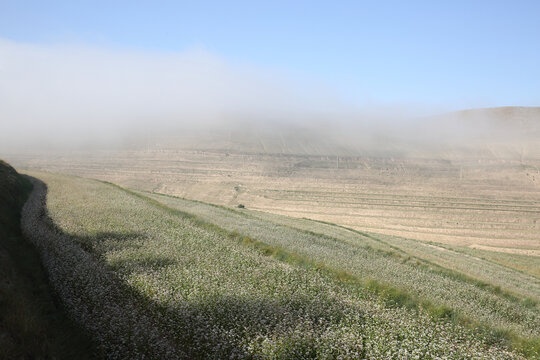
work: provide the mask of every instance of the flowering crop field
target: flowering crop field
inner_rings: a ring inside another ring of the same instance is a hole
[[[52,284],[70,315],[91,333],[104,355],[109,358],[156,358],[321,359],[514,359],[539,357],[535,336],[540,328],[537,283],[519,284],[520,275],[505,268],[501,290],[479,280],[460,276],[459,268],[446,270],[443,265],[406,257],[393,243],[326,224],[266,215],[246,210],[240,211],[169,197],[130,191],[99,181],[35,171],[34,190],[23,210],[22,226],[25,233],[37,247]],[[495,263],[486,272],[494,271]]]
[[[426,264],[435,264],[445,268],[453,270],[478,280],[492,284],[510,292],[517,297],[524,299],[529,297],[540,301],[540,280],[536,277],[469,254],[458,251],[447,245],[430,243],[416,240],[393,236],[357,231],[333,224],[285,216],[246,209],[233,209],[156,193],[138,192],[141,194],[150,197],[171,207],[187,211],[207,221],[213,222],[225,228],[254,236],[258,230],[256,237],[264,237],[264,241],[274,243],[273,238],[290,239],[297,244],[300,239],[307,237],[306,242],[316,243],[315,237],[326,238],[324,245],[328,246],[335,241],[347,242],[351,246],[394,252],[401,264],[404,256],[408,260],[420,261]],[[291,232],[285,236],[282,232]],[[372,259],[374,254],[369,254]],[[529,261],[535,260],[530,257]]]
[[[460,314],[475,319],[492,327],[511,329],[520,334],[535,336],[540,328],[540,284],[537,279],[481,260],[478,266],[471,260],[471,269],[478,272],[478,267],[482,268],[482,274],[487,278],[495,273],[504,279],[496,282],[506,285],[516,291],[515,293],[501,293],[500,288],[490,286],[484,282],[467,281],[456,273],[440,271],[438,267],[426,266],[419,266],[416,259],[387,251],[392,249],[388,241],[381,244],[389,248],[382,251],[373,248],[378,239],[367,234],[352,233],[350,237],[332,237],[314,232],[315,226],[311,226],[312,231],[302,231],[290,225],[280,224],[279,220],[285,218],[271,214],[273,221],[259,219],[246,211],[237,211],[196,202],[158,195],[149,195],[169,206],[181,209],[187,209],[206,221],[211,221],[219,226],[263,241],[268,244],[281,247],[314,260],[319,263],[329,264],[333,269],[371,280],[382,281],[391,285],[408,291],[422,299],[447,306]],[[466,261],[468,257],[447,251],[452,255]],[[532,297],[521,298],[521,294],[528,294]],[[416,250],[409,244],[407,250]],[[441,252],[438,248],[429,250]],[[454,258],[451,262],[458,263]]]

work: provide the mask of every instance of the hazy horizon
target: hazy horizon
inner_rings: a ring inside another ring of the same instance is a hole
[[[405,6],[396,1],[387,7],[371,4],[343,3],[333,6],[323,3],[256,5],[238,2],[225,7],[216,2],[205,6],[167,4],[157,8],[143,4],[82,4],[75,9],[66,2],[45,5],[34,1],[24,6],[12,4],[0,6],[0,142],[2,151],[29,148],[74,148],[94,144],[119,144],[146,137],[176,134],[191,130],[209,130],[254,128],[258,131],[336,131],[355,142],[398,136],[405,142],[416,140],[420,130],[429,131],[433,138],[452,137],[460,141],[486,129],[485,118],[467,128],[447,124],[442,127],[427,118],[458,110],[504,106],[531,106],[540,105],[540,71],[536,65],[540,59],[540,52],[536,40],[540,34],[534,15],[539,6],[533,2],[520,2],[516,5],[459,2],[434,8],[429,2],[418,1]],[[96,11],[93,6],[102,5],[102,11]],[[454,21],[442,21],[452,16]]]

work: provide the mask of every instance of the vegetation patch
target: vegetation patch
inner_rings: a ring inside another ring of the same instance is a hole
[[[87,334],[68,318],[49,287],[47,276],[42,267],[38,252],[20,233],[20,211],[32,187],[31,183],[25,177],[18,174],[11,166],[0,160],[0,359],[44,359],[48,358],[63,359],[89,359],[95,356],[95,350]]]
[[[517,354],[504,349],[501,343],[488,344],[480,333],[452,319],[455,313],[407,287],[396,287],[392,277],[385,283],[376,275],[386,268],[409,277],[423,269],[402,262],[400,258],[323,236],[304,233],[247,215],[194,203],[173,209],[169,205],[135,192],[95,181],[52,174],[40,174],[49,187],[45,217],[31,215],[43,213],[43,202],[32,202],[26,225],[40,224],[40,234],[45,234],[48,241],[39,247],[46,254],[48,271],[63,280],[55,283],[65,302],[94,335],[102,348],[113,354],[146,354],[150,356],[167,352],[169,358],[243,358],[284,359],[296,356],[307,358],[398,358],[403,356],[424,358],[475,359],[520,358]],[[360,265],[378,267],[360,272]],[[85,241],[90,241],[95,245],[83,248]],[[83,269],[74,273],[72,268]],[[352,263],[342,262],[352,258]]]
[[[272,256],[279,260],[298,265],[307,266],[321,270],[340,280],[361,288],[370,290],[379,296],[387,306],[426,310],[434,319],[445,319],[468,326],[480,335],[486,338],[489,343],[496,341],[500,344],[511,347],[524,354],[529,352],[513,339],[520,339],[527,343],[534,344],[538,339],[533,335],[518,335],[519,331],[507,329],[503,331],[497,322],[486,321],[439,301],[434,301],[415,294],[409,289],[390,284],[386,282],[367,277],[336,266],[331,267],[327,265],[336,262],[328,261],[317,261],[315,257],[301,255],[297,252],[291,252],[290,248],[268,244],[241,234],[234,230],[228,235],[258,249],[266,255]],[[536,312],[534,299],[527,301],[497,286],[481,281],[414,256],[412,257],[402,250],[371,234],[344,228],[342,228],[389,247],[390,251],[383,248],[373,248],[369,245],[358,243],[364,249],[371,251],[373,255],[387,258],[391,261],[397,261],[401,264],[408,265],[401,270],[408,271],[407,267],[417,268],[428,274],[432,274],[434,280],[439,276],[456,281],[454,285],[445,285],[460,290],[461,284],[465,283],[506,299],[513,303]],[[330,237],[308,230],[300,230],[291,225],[285,227],[316,237],[326,239],[329,246],[333,241],[348,244],[352,242]],[[228,223],[222,222],[222,227],[233,223],[230,212],[235,210],[225,208],[227,215]],[[205,217],[206,221],[216,221],[219,217],[218,212],[212,212],[212,217]],[[300,238],[278,233],[283,238],[288,238],[297,243]],[[190,210],[206,214],[200,209],[205,203],[198,202],[201,206],[195,206]],[[255,233],[264,238],[265,231],[261,229]],[[167,196],[160,196],[154,199],[166,200]],[[331,223],[319,222],[336,227],[340,226]],[[243,218],[249,217],[247,213],[242,213]],[[237,227],[249,231],[248,227]],[[190,203],[186,199],[181,204]],[[271,236],[264,239],[272,241]],[[274,222],[275,227],[280,222]],[[174,206],[173,202],[166,203]],[[200,224],[202,219],[197,219]],[[215,228],[215,223],[210,225]]]

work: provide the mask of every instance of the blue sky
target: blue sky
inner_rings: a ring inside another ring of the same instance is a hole
[[[440,106],[451,109],[511,105],[540,105],[540,1],[469,1],[267,1],[164,2],[114,1],[0,1],[0,38],[22,43],[41,44],[82,44],[114,49],[125,49],[156,53],[172,53],[198,47],[234,63],[276,70],[319,81],[348,101],[358,104],[388,104]]]

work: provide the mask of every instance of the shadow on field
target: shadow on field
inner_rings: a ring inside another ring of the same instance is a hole
[[[67,316],[52,292],[38,252],[34,246],[22,235],[20,225],[20,215],[21,209],[32,189],[31,183],[6,163],[0,160],[0,359],[12,360],[17,359],[92,359],[96,348],[91,342],[89,336]]]
[[[118,299],[118,305],[127,302],[135,304],[129,318],[136,318],[143,316],[152,319],[151,323],[159,329],[159,334],[174,346],[178,358],[195,359],[222,358],[250,358],[254,357],[238,341],[246,338],[253,339],[259,336],[267,336],[274,339],[279,338],[279,354],[284,358],[298,357],[313,358],[317,354],[315,337],[319,336],[329,324],[338,324],[351,311],[359,312],[346,304],[336,305],[334,299],[322,295],[315,298],[295,295],[295,288],[289,293],[276,295],[271,299],[261,299],[236,296],[207,296],[203,301],[182,301],[182,284],[178,284],[178,288],[173,290],[174,295],[178,294],[178,301],[166,304],[156,301],[153,287],[147,288],[147,295],[139,292],[125,281],[130,275],[147,274],[155,274],[166,267],[183,266],[176,258],[164,255],[140,254],[114,260],[105,261],[105,254],[111,251],[140,248],[145,241],[150,241],[147,235],[135,232],[129,233],[104,232],[87,236],[78,236],[63,232],[48,215],[46,208],[42,208],[40,218],[53,233],[70,241],[91,257],[94,263],[106,270],[116,290],[111,299]],[[127,351],[133,353],[145,353],[152,358],[151,343],[142,344],[120,339],[118,341],[136,348]],[[309,329],[315,330],[301,339],[293,338],[300,328],[304,334]],[[83,289],[82,294],[92,294],[94,289]],[[85,284],[76,284],[75,287],[92,286],[92,281]],[[95,306],[82,302],[77,306],[90,307]],[[46,185],[39,180],[33,178],[34,182],[42,183],[46,193]],[[109,357],[105,349],[104,357]],[[172,288],[176,284],[169,284]]]

